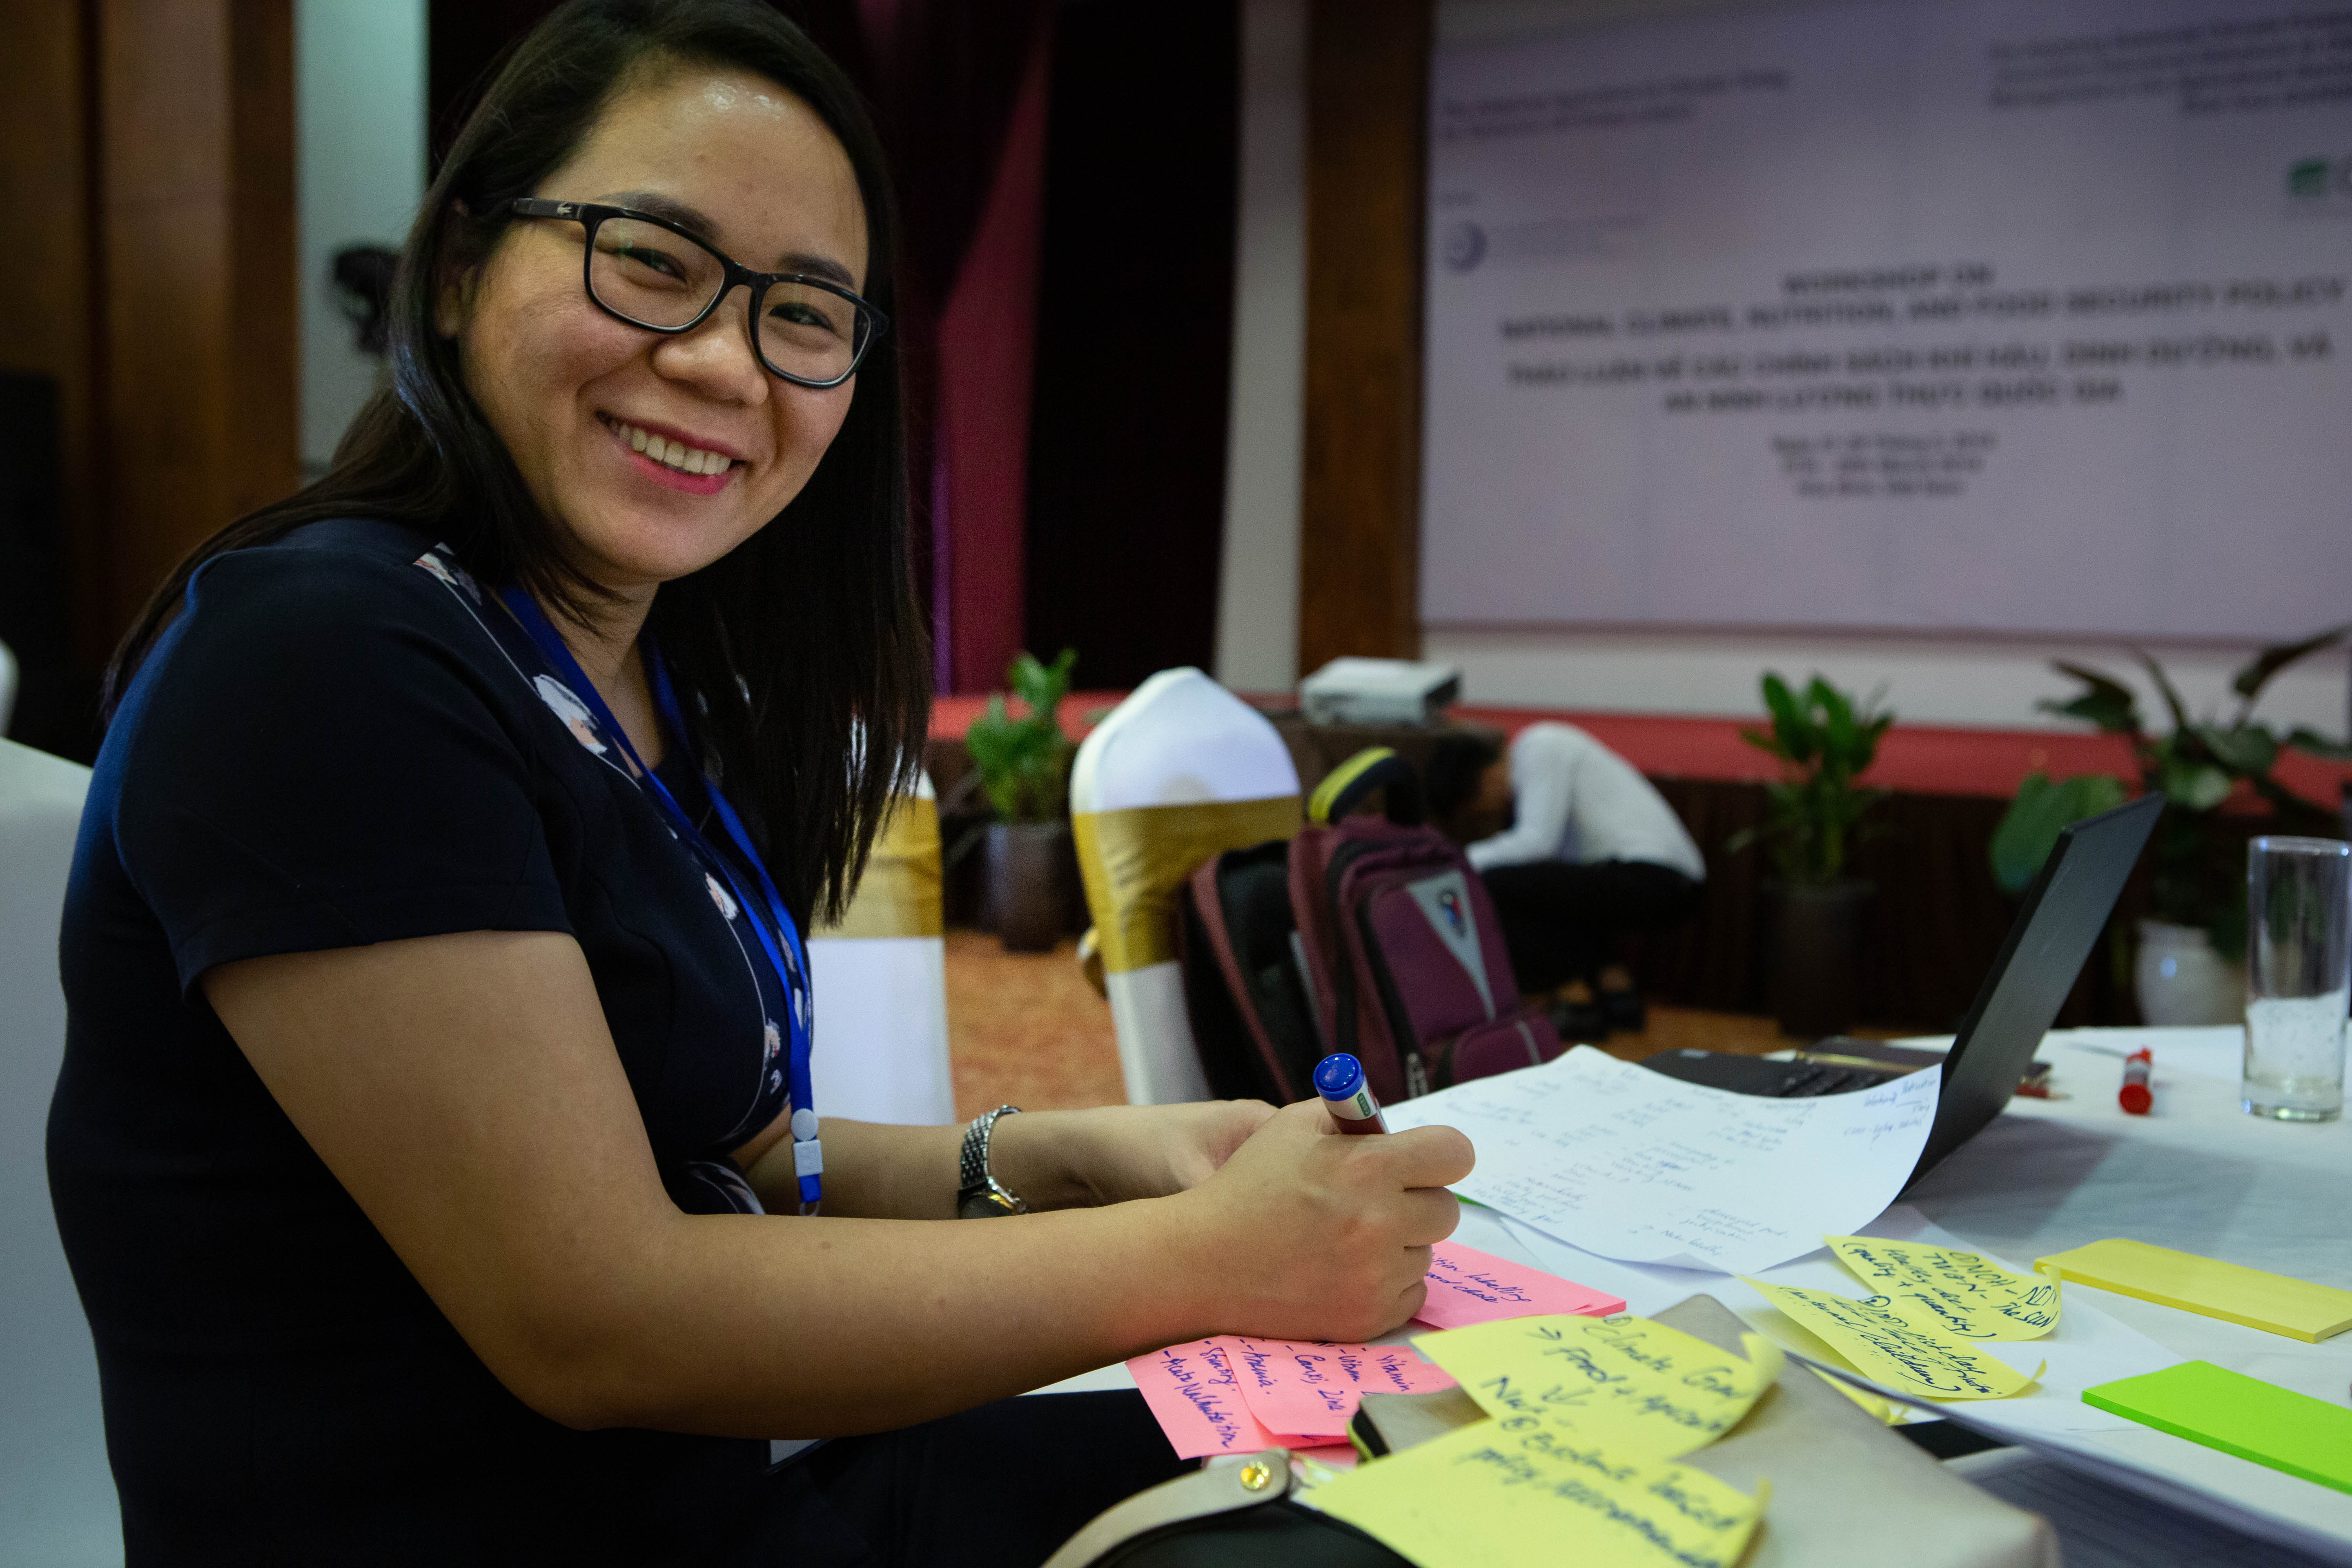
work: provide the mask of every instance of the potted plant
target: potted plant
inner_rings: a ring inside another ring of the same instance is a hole
[[[1768,1004],[1784,1034],[1811,1039],[1842,1031],[1853,1022],[1859,1001],[1866,914],[1876,891],[1873,883],[1849,875],[1850,851],[1870,829],[1863,819],[1887,792],[1859,785],[1895,716],[1878,707],[1876,695],[1857,703],[1816,675],[1800,694],[1775,673],[1766,672],[1760,685],[1772,724],[1769,730],[1744,730],[1743,740],[1781,761],[1786,777],[1769,786],[1766,822],[1733,837],[1731,851],[1761,843],[1777,875],[1765,882],[1764,953]]]
[[[1008,667],[1007,682],[1026,710],[1017,719],[1010,712],[1004,693],[995,693],[967,731],[966,744],[996,820],[986,834],[986,919],[1008,952],[1048,952],[1075,924],[1079,897],[1077,869],[1067,810],[1069,769],[1075,748],[1062,731],[1057,707],[1067,692],[1076,653],[1066,648],[1050,667],[1022,651]]]
[[[2283,737],[2252,717],[2263,689],[2280,670],[2352,635],[2349,625],[2262,650],[2231,680],[2239,706],[2230,719],[2195,719],[2157,660],[2139,649],[2131,650],[2165,704],[2172,727],[2167,734],[2147,733],[2132,690],[2101,670],[2062,660],[2052,667],[2084,686],[2071,700],[2042,700],[2040,710],[2086,721],[2130,741],[2142,792],[2161,792],[2168,801],[2151,839],[2150,913],[2141,921],[2133,986],[2145,1023],[2175,1026],[2235,1023],[2243,1016],[2242,960],[2246,931],[2243,835],[2223,830],[2219,809],[2234,795],[2249,794],[2266,805],[2275,832],[2335,837],[2343,830],[2336,813],[2297,796],[2272,775],[2281,752],[2291,747],[2329,760],[2352,760],[2352,749],[2298,726]],[[2037,773],[2023,781],[1991,844],[1994,877],[2008,890],[2021,891],[2041,867],[2064,825],[2122,802],[2125,784],[2104,774],[2053,780]]]

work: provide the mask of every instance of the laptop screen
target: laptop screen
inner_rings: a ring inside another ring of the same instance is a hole
[[[2007,1105],[2033,1054],[2056,1017],[2112,911],[2164,805],[2162,795],[2148,795],[2066,827],[2032,886],[1946,1060],[1936,1121],[1910,1183],[1915,1184],[1997,1116]]]

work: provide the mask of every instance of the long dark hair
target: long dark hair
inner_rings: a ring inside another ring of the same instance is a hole
[[[532,30],[497,75],[453,143],[403,247],[387,323],[393,383],[362,408],[320,480],[224,528],[184,560],[141,612],[108,671],[108,710],[179,607],[193,571],[218,553],[268,542],[314,521],[352,516],[386,519],[447,541],[485,581],[519,584],[576,618],[591,618],[606,595],[569,565],[509,454],[464,386],[456,345],[435,331],[436,286],[487,258],[509,222],[506,208],[567,160],[635,68],[669,59],[744,69],[768,78],[805,102],[838,138],[856,175],[868,221],[868,297],[887,314],[895,310],[896,224],[880,144],[848,79],[795,26],[761,0],[570,0]],[[929,699],[928,637],[911,590],[899,366],[893,338],[885,336],[861,363],[851,411],[803,491],[767,526],[721,561],[662,588],[646,628],[697,702],[698,742],[724,759],[729,794],[751,808],[779,886],[802,921],[838,913],[855,885],[892,794],[912,783],[927,727]]]

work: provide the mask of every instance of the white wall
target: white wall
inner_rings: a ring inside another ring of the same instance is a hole
[[[301,312],[301,455],[307,475],[322,471],[348,423],[373,388],[377,363],[354,348],[352,330],[338,308],[331,281],[332,255],[341,247],[367,242],[398,248],[425,186],[426,139],[426,0],[297,0],[295,14],[298,183]]]
[[[1214,673],[1228,687],[1255,691],[1286,690],[1296,681],[1305,319],[1305,0],[1244,0],[1242,7],[1241,155],[1225,516]]]
[[[1472,628],[1424,626],[1424,657],[1461,665],[1468,702],[1688,714],[1758,713],[1757,678],[1765,668],[1800,678],[1818,670],[1850,689],[1887,687],[1887,702],[1910,722],[1993,727],[2074,726],[2033,712],[2036,698],[2070,694],[2074,684],[2047,668],[2053,658],[2093,662],[2140,688],[2151,716],[2156,700],[2115,645],[2042,639],[1671,629]],[[1277,690],[1295,681],[1304,312],[1304,0],[1244,0],[1241,195],[1232,416],[1217,676],[1242,689]],[[1443,43],[1701,10],[1788,8],[1795,0],[1437,0],[1437,37]],[[2260,710],[2274,722],[2347,733],[2347,659],[2338,651],[2278,677]],[[2163,645],[2154,649],[2195,709],[2228,710],[2226,682],[2252,647]],[[2345,584],[2345,618],[2352,621],[2352,584]],[[2285,626],[2282,638],[2319,628]]]

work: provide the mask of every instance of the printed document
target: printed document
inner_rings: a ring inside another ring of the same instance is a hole
[[[1606,1258],[1730,1273],[1755,1273],[1820,1248],[1823,1234],[1852,1234],[1877,1216],[1895,1197],[1916,1164],[1936,1112],[1941,1069],[1930,1068],[1870,1089],[1811,1099],[1780,1100],[1739,1094],[1674,1079],[1580,1046],[1546,1065],[1481,1079],[1383,1109],[1391,1128],[1451,1124],[1473,1140],[1478,1163],[1455,1192],[1588,1252]]]

